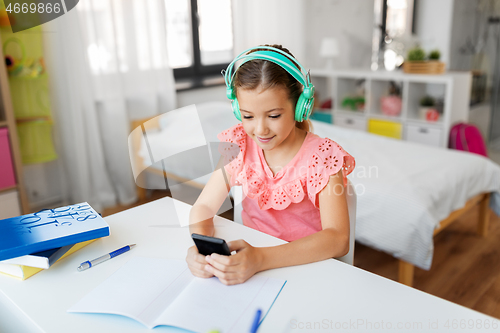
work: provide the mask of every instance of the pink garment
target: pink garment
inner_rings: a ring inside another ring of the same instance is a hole
[[[237,144],[231,148],[226,145],[220,151],[224,158],[225,171],[231,176],[231,186],[242,186],[244,195],[242,217],[244,225],[287,241],[292,241],[309,235],[322,230],[319,207],[318,194],[327,185],[330,175],[334,175],[343,167],[344,184],[347,184],[347,175],[351,173],[355,165],[354,158],[345,151],[335,142],[327,138],[321,138],[309,131],[300,149],[293,159],[274,176],[265,159],[262,150],[246,133],[241,123],[218,134],[219,141]]]

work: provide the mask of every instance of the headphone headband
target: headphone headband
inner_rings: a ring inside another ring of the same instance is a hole
[[[236,62],[242,60],[240,66],[249,61],[259,59],[270,61],[278,65],[295,78],[304,87],[295,107],[295,120],[301,122],[309,118],[313,106],[314,98],[314,87],[310,80],[310,75],[294,57],[287,53],[277,48],[266,46],[259,46],[248,49],[240,54],[228,65],[227,69],[222,71],[226,85],[226,95],[232,102],[232,106],[233,112],[237,119],[241,121],[241,114],[239,109],[239,105],[233,85],[233,80],[237,70],[232,73]],[[249,52],[257,49],[257,51],[249,53]]]
[[[240,66],[249,61],[257,59],[261,59],[270,61],[278,65],[284,69],[289,73],[299,82],[307,88],[308,84],[302,72],[298,68],[294,66],[292,62],[285,57],[272,51],[257,51],[243,56],[238,59],[243,61]],[[231,82],[233,81],[236,71],[231,75]]]
[[[223,73],[225,81],[227,87],[231,87],[234,76],[237,72],[231,73],[236,62],[243,59],[243,61],[240,66],[249,61],[259,59],[267,60],[277,64],[283,68],[305,87],[311,87],[310,75],[300,63],[291,55],[277,48],[266,46],[259,46],[257,47],[253,47],[242,52],[231,62]],[[247,53],[254,50],[259,50],[258,52]],[[295,65],[296,63],[299,68],[298,69]]]

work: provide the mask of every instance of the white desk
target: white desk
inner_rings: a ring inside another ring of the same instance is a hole
[[[95,242],[56,264],[48,270],[41,272],[25,281],[19,281],[0,275],[0,332],[47,332],[51,333],[84,332],[149,332],[147,328],[129,318],[114,315],[66,313],[67,309],[74,304],[134,256],[145,256],[178,259],[185,259],[186,249],[192,245],[187,227],[180,227],[172,199],[165,198],[105,218],[111,229],[111,235]],[[500,332],[500,321],[474,311],[351,266],[336,260],[328,260],[316,263],[267,271],[258,274],[284,279],[288,281],[260,328],[258,332],[367,332],[371,331],[416,332],[428,331],[437,332],[477,331]],[[270,236],[221,218],[216,218],[217,236],[230,240],[242,238],[255,246],[277,245],[284,242]],[[83,272],[77,272],[76,268],[82,262],[132,243],[138,244],[132,251]],[[187,218],[190,206],[177,202],[183,214],[181,218]],[[173,328],[161,326],[154,331],[184,332]]]

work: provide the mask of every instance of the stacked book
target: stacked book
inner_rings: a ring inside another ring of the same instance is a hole
[[[47,209],[31,214],[0,220],[0,273],[22,280],[26,279],[44,269],[48,269],[51,265],[82,248],[97,239],[109,235],[109,227],[104,220],[87,202],[53,209]]]

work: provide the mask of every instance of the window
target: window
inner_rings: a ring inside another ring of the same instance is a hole
[[[409,8],[409,4],[407,0],[387,0],[387,6],[385,7],[386,13],[386,32],[389,38],[393,38],[402,36],[406,33],[411,32],[412,24],[410,15],[413,15],[413,11]]]
[[[233,40],[231,0],[137,0],[126,3],[122,0],[87,0],[77,5],[92,73],[96,75],[156,70],[169,67],[173,69],[175,78],[200,78],[217,74],[230,63],[233,56]]]
[[[167,42],[169,65],[173,68],[175,79],[193,77],[199,77],[220,74],[221,69],[227,66],[233,58],[233,51],[232,14],[230,0],[165,0],[167,28]]]

